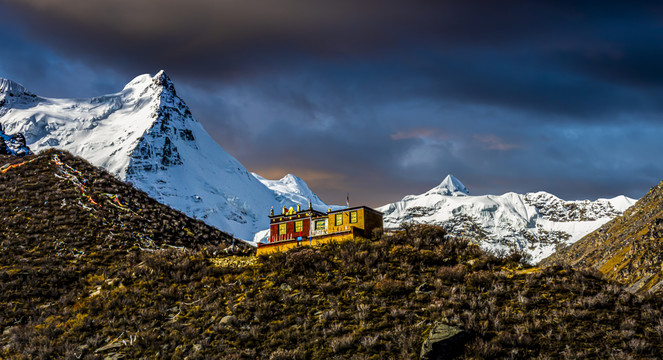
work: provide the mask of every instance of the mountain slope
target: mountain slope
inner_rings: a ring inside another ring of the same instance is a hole
[[[7,354],[6,343],[39,318],[38,313],[45,316],[41,320],[55,321],[63,315],[62,308],[79,306],[82,298],[94,297],[104,287],[122,287],[121,282],[115,283],[111,269],[117,264],[140,258],[141,254],[166,253],[186,254],[199,248],[207,251],[252,252],[251,247],[200,221],[194,220],[150,198],[143,192],[135,189],[81,159],[63,151],[48,150],[37,155],[31,155],[20,158],[3,156],[0,163],[0,285],[0,359],[16,358]],[[71,321],[55,332],[76,327]],[[56,358],[73,358],[71,354],[62,353]],[[36,358],[24,353],[22,358]]]
[[[544,264],[563,263],[578,267],[591,267],[599,270],[609,278],[614,279],[628,286],[631,291],[640,291],[663,292],[663,181],[652,189],[632,207],[625,211],[623,216],[617,217],[572,245],[562,249],[543,261]]]
[[[188,107],[177,94],[173,84],[162,70],[156,76],[144,75],[136,77],[119,93],[87,99],[53,99],[36,96],[17,83],[3,79],[0,83],[7,99],[0,107],[0,120],[8,131],[24,133],[28,145],[35,151],[51,148],[64,149],[82,157],[97,166],[102,166],[120,179],[128,181],[157,200],[243,239],[252,239],[255,232],[268,227],[267,215],[271,207],[294,206],[301,196],[288,196],[272,191],[245,169],[243,165],[222,149],[193,117]],[[325,204],[320,201],[315,205],[325,208]]]
[[[574,242],[621,213],[636,201],[622,196],[611,199],[599,199],[595,201],[565,201],[545,192],[530,193],[524,194],[508,193],[501,195],[470,196],[468,189],[456,178],[449,174],[440,185],[423,194],[406,196],[401,201],[378,208],[384,215],[385,228],[398,228],[402,223],[409,222],[444,226],[452,235],[469,237],[478,241],[481,246],[487,249],[500,251],[521,250],[532,256],[532,261],[536,262],[550,255],[559,244],[568,244]]]
[[[142,359],[180,358],[201,359],[418,359],[423,343],[437,323],[462,329],[467,335],[463,343],[445,347],[466,359],[633,358],[654,359],[663,356],[663,300],[659,297],[633,295],[591,271],[560,267],[532,268],[511,258],[501,259],[487,254],[462,239],[449,239],[441,228],[417,225],[374,241],[345,242],[316,249],[305,247],[268,257],[217,257],[209,248],[198,251],[137,251],[111,258],[89,258],[54,268],[52,262],[61,260],[56,246],[47,246],[34,255],[29,244],[21,257],[0,257],[0,359]]]

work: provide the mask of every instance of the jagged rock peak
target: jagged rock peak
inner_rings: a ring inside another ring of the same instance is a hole
[[[172,81],[169,77],[165,72],[164,70],[160,70],[152,79],[154,84],[160,86],[161,86],[166,90],[171,92],[175,94],[175,87]]]
[[[450,174],[445,177],[445,178],[438,186],[430,190],[429,193],[433,193],[452,196],[463,196],[470,195],[469,191],[461,181],[452,175]]]
[[[153,76],[149,74],[143,74],[136,77],[129,82],[123,89],[140,89],[150,87],[160,87],[169,92],[175,93],[175,88],[173,83],[164,70],[160,70],[157,74]]]
[[[37,99],[37,96],[30,92],[26,90],[24,86],[14,81],[4,78],[0,78],[0,107],[18,102],[31,102]]]
[[[24,86],[14,81],[4,78],[0,78],[0,94],[11,94],[14,96],[19,96],[23,94],[29,94],[29,93]]]

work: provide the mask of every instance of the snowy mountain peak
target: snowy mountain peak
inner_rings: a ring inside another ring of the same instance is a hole
[[[462,182],[452,175],[450,173],[438,186],[430,190],[427,194],[437,194],[451,196],[466,196],[470,194],[469,191]]]
[[[14,81],[8,79],[0,78],[0,107],[9,104],[16,102],[28,100],[35,100],[37,96],[26,90],[24,86]]]
[[[27,93],[27,91],[24,86],[14,81],[8,79],[0,78],[0,93],[5,94],[13,94],[14,96],[18,96],[22,94]]]
[[[154,82],[153,80],[154,78],[149,74],[143,74],[136,77],[126,84],[123,90],[125,91],[129,89],[143,89],[147,87]]]
[[[153,92],[159,93],[164,91],[175,93],[175,89],[174,84],[165,72],[164,70],[160,70],[157,74],[153,75],[149,74],[144,74],[137,76],[128,83],[124,88],[123,92],[132,91],[142,95],[149,88],[151,88]]]
[[[318,205],[324,207],[325,205],[310,189],[307,183],[302,179],[292,174],[287,174],[277,182],[284,186],[283,193],[299,195],[301,196],[301,200],[300,200],[302,204],[306,204],[306,201],[301,201],[302,200],[306,200],[311,201],[314,205]],[[295,201],[298,200],[294,198],[291,200]]]
[[[175,88],[174,84],[165,72],[164,70],[160,70],[152,79],[155,84],[163,87],[165,91],[171,92],[175,95]]]
[[[314,208],[324,209],[328,208],[326,204],[322,202],[316,194],[312,192],[304,180],[292,174],[288,174],[278,180],[269,180],[253,172],[252,175],[281,198],[286,198],[291,202],[297,204],[306,205],[310,200]]]
[[[292,174],[288,174],[281,178],[280,181],[281,182],[285,184],[300,185],[302,185],[300,184],[306,185],[304,181],[300,178]]]
[[[291,207],[300,204],[305,206],[310,199],[316,210],[329,208],[308,187],[301,179],[291,175],[274,182],[281,191],[273,190],[246,170],[243,165],[218,145],[194,117],[185,102],[176,93],[174,84],[163,70],[154,75],[144,74],[132,79],[120,92],[87,99],[54,99],[34,96],[33,100],[26,97],[0,102],[0,121],[8,134],[24,133],[26,144],[35,152],[54,147],[68,151],[104,168],[119,179],[129,182],[159,201],[242,239],[253,239],[255,232],[269,227],[269,208]],[[18,93],[23,88],[11,81],[3,81],[1,89]]]

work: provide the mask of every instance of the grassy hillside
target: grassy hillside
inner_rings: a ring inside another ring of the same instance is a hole
[[[628,286],[631,291],[663,293],[663,182],[653,188],[641,199],[621,216],[614,219],[570,246],[561,250],[542,262],[544,264],[569,264],[576,267],[591,267],[599,270],[609,278]]]
[[[132,251],[105,263],[102,258],[89,258],[46,275],[53,291],[28,282],[30,277],[40,273],[39,264],[48,263],[53,254],[39,258],[3,260],[0,281],[3,285],[20,275],[26,286],[13,286],[13,292],[1,291],[3,335],[0,339],[0,357],[13,358],[163,358],[290,359],[353,358],[362,359],[417,358],[424,339],[436,321],[456,326],[470,333],[470,340],[461,350],[463,358],[660,358],[663,354],[663,302],[660,298],[634,295],[603,279],[599,273],[552,267],[541,270],[519,263],[517,256],[500,260],[461,240],[448,240],[440,227],[415,226],[402,233],[375,240],[332,244],[319,249],[302,248],[270,257],[256,258],[214,254],[214,248],[191,250]],[[81,267],[89,270],[83,275],[70,273]],[[34,303],[34,297],[47,299]]]
[[[64,152],[49,151],[41,154],[18,158],[7,156],[0,158],[0,213],[0,341],[6,345],[13,333],[8,330],[34,326],[74,305],[89,291],[90,281],[102,276],[109,268],[125,262],[137,253],[163,251],[167,249],[198,249],[207,248],[221,251],[233,243],[233,239],[226,234],[156,202],[146,195],[82,160]],[[236,251],[250,250],[243,245],[236,244]]]
[[[409,226],[402,232],[377,239],[328,245],[318,249],[302,248],[268,257],[250,256],[253,250],[239,243],[229,247],[233,240],[225,234],[153,201],[142,193],[67,153],[52,151],[20,159],[6,158],[11,164],[0,168],[0,359],[117,359],[121,358],[230,359],[406,359],[417,358],[425,338],[436,323],[453,325],[469,333],[468,341],[457,349],[463,358],[663,358],[663,301],[659,297],[634,295],[603,279],[598,271],[577,271],[567,267],[533,268],[520,262],[518,255],[499,259],[460,239],[448,239],[442,228],[427,226]]]

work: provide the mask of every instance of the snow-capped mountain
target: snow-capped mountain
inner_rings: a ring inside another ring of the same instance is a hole
[[[264,178],[256,173],[252,173],[253,176],[275,193],[278,199],[288,201],[292,203],[306,205],[309,201],[315,209],[323,209],[328,207],[308,186],[302,179],[294,175],[289,174],[278,180],[269,180]]]
[[[425,194],[434,194],[459,197],[457,196],[466,196],[470,195],[469,191],[462,182],[452,175],[448,175],[439,185],[432,189]]]
[[[264,184],[271,181],[255,177],[238,161],[217,144],[192,115],[188,107],[176,93],[174,85],[162,70],[154,76],[142,75],[135,78],[118,93],[87,99],[56,99],[40,97],[29,92],[22,86],[10,80],[0,80],[0,121],[8,132],[25,134],[26,143],[36,152],[49,148],[64,149],[84,158],[97,166],[101,166],[120,179],[130,182],[159,201],[242,239],[253,239],[255,232],[268,227],[269,208],[294,207],[298,202],[305,207],[310,197],[316,208],[323,210],[327,207],[301,180],[292,176],[273,182],[278,189],[274,191]]]
[[[522,250],[532,255],[532,261],[536,262],[550,255],[558,244],[571,244],[622,213],[629,207],[634,204],[636,200],[621,196],[609,199],[566,201],[546,192],[540,192],[523,194],[509,193],[501,195],[470,196],[466,187],[452,175],[448,175],[440,185],[423,194],[406,196],[400,201],[378,208],[384,215],[384,228],[396,228],[405,222],[433,224],[443,226],[452,234],[458,236],[467,236],[478,240],[480,245],[484,248],[498,251],[516,249]]]

